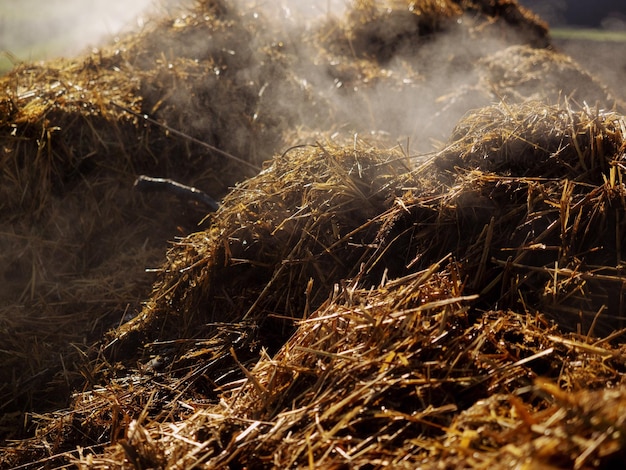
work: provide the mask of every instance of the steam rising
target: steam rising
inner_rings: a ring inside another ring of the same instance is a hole
[[[136,0],[132,1],[116,0],[51,0],[43,2],[39,0],[20,0],[15,7],[0,7],[0,50],[13,54],[20,60],[51,57],[62,55],[67,56],[79,53],[90,47],[97,46],[118,33],[140,27],[148,15],[155,13],[158,5],[154,0]]]
[[[119,323],[118,315],[132,299],[143,298],[144,266],[162,261],[164,243],[182,230],[197,230],[196,214],[183,214],[178,203],[165,198],[138,202],[131,185],[138,174],[166,178],[200,188],[219,201],[236,183],[256,172],[164,130],[165,125],[257,166],[279,153],[294,159],[288,148],[332,139],[342,144],[359,140],[380,148],[400,143],[408,155],[420,155],[439,147],[468,110],[505,100],[493,113],[504,113],[508,105],[531,98],[555,103],[566,96],[572,103],[611,106],[605,92],[569,60],[546,49],[547,37],[539,22],[520,13],[514,1],[462,0],[355,0],[353,5],[340,0],[301,1],[197,0],[183,9],[181,1],[56,0],[18,0],[30,8],[29,19],[56,13],[53,35],[73,37],[65,54],[102,47],[68,63],[26,64],[8,77],[6,103],[6,162],[0,203],[8,227],[0,234],[5,282],[0,291],[10,317],[16,311],[26,327],[50,328],[31,333],[40,354],[32,354],[29,341],[5,331],[20,343],[3,377],[21,380],[3,392],[46,398],[68,374],[53,365],[61,353],[48,354],[54,333],[64,345],[83,342],[100,328]],[[275,218],[300,224],[300,215],[312,221],[329,206],[321,195],[319,205],[295,210],[301,199],[298,192],[318,166],[314,164],[302,171]],[[265,199],[254,209],[260,214],[274,205],[271,184],[262,189]],[[292,183],[289,164],[278,172],[275,162],[273,176],[287,187]],[[43,21],[27,31],[40,42],[47,42]],[[319,229],[352,245],[352,237],[336,236],[334,220]],[[309,179],[322,194],[335,177]],[[265,229],[274,227],[254,216],[242,225]],[[103,42],[102,36],[130,29],[139,32]],[[310,256],[302,250],[302,256],[276,258],[296,265]],[[66,325],[89,328],[72,335],[61,330]],[[330,210],[343,211],[362,200],[357,198]],[[314,158],[329,158],[329,169],[333,159],[319,148]],[[148,115],[156,124],[144,124],[141,115]],[[239,221],[238,207],[231,206],[233,219]],[[267,240],[270,245],[282,240],[272,234]],[[4,402],[22,407],[14,396]],[[200,297],[207,293],[204,285],[197,284]],[[168,273],[178,278],[180,264]],[[11,36],[0,24],[4,40]],[[14,109],[20,121],[12,125]],[[253,198],[240,200],[255,206]],[[377,166],[370,171],[388,171]]]
[[[292,126],[305,131],[300,137],[306,139],[306,131],[337,132],[347,135],[372,136],[385,144],[410,141],[411,150],[424,152],[446,139],[458,119],[471,108],[492,104],[498,98],[473,90],[480,79],[477,64],[480,59],[515,44],[548,45],[541,35],[523,28],[484,27],[480,18],[462,13],[454,3],[441,7],[443,14],[429,23],[428,15],[414,12],[420,6],[411,6],[406,2],[387,2],[388,7],[376,2],[358,2],[348,5],[344,1],[292,2],[266,2],[251,4],[242,0],[237,8],[252,21],[267,22],[266,26],[258,26],[250,49],[256,56],[250,60],[250,66],[237,72],[238,77],[255,85],[259,91],[254,120],[262,113],[283,117]],[[290,55],[285,76],[268,76],[267,58],[257,54],[271,46]],[[247,49],[240,44],[231,44],[234,53]],[[204,122],[203,116],[196,116],[194,123]],[[202,44],[207,39],[200,36],[196,40]],[[430,8],[429,2],[422,3]]]
[[[487,91],[499,77],[490,76],[485,59],[514,45],[527,44],[541,48],[547,45],[546,34],[525,20],[516,25],[504,20],[489,26],[480,15],[460,11],[454,2],[439,2],[437,7],[444,12],[430,23],[427,15],[415,14],[414,9],[433,2],[350,2],[346,0],[226,2],[202,0],[204,4],[226,11],[236,24],[219,37],[219,33],[200,28],[190,30],[188,34],[164,38],[157,34],[150,41],[151,46],[167,55],[197,60],[216,57],[215,75],[206,77],[201,89],[175,89],[168,99],[171,106],[185,111],[183,130],[217,145],[222,133],[215,133],[215,115],[221,115],[220,106],[229,112],[237,106],[267,132],[275,133],[274,145],[261,150],[256,162],[268,158],[285,142],[285,131],[301,141],[314,132],[368,135],[386,143],[409,142],[412,151],[426,152],[448,137],[458,119],[470,109],[491,104],[504,97]],[[57,10],[58,20],[49,33],[71,37],[62,53],[73,53],[95,45],[121,31],[143,28],[146,19],[173,14],[182,17],[194,14],[194,3],[187,0],[138,0],[134,2],[112,0],[70,1],[59,0],[39,9],[44,14]],[[235,143],[228,151],[240,154],[250,151],[243,143],[251,138],[239,123],[225,122],[225,126]],[[229,78],[248,95],[238,103],[220,96],[220,74],[230,74]],[[555,86],[566,97],[578,87],[575,75],[565,74]],[[523,89],[517,98],[533,97],[554,102],[557,98],[537,92],[545,85],[538,82],[533,90]],[[208,117],[205,104],[198,104],[199,96],[205,94],[214,114]],[[41,39],[42,26],[30,30],[35,39]],[[8,39],[6,31],[2,36],[4,48]]]

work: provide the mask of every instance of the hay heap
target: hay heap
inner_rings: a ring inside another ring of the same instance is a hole
[[[0,466],[45,469],[70,464],[83,468],[404,467],[553,466],[567,468],[605,467],[625,459],[623,285],[625,116],[603,110],[614,103],[609,93],[568,59],[548,51],[507,43],[496,55],[484,54],[468,86],[436,90],[419,83],[432,77],[409,58],[429,53],[428,42],[455,23],[478,45],[482,30],[516,24],[527,44],[546,46],[545,27],[512,1],[390,3],[390,9],[359,1],[342,22],[330,19],[303,35],[318,50],[308,63],[258,15],[241,13],[227,3],[204,1],[194,10],[78,62],[23,66],[2,80],[7,96],[1,103],[2,175],[5,277],[15,283],[2,288],[2,436]],[[346,147],[310,137],[313,131],[334,128],[386,130],[383,85],[400,98],[422,99],[439,107],[432,124],[457,119],[470,103],[485,105],[497,95],[507,95],[508,103],[474,109],[460,120],[443,149],[430,158],[410,156],[399,147],[384,151],[358,140]],[[221,208],[188,234],[205,215],[201,208],[159,195],[140,197],[131,193],[132,181],[140,173],[163,175],[205,188],[223,200]],[[540,96],[538,70],[579,79],[577,90],[556,86]],[[308,106],[294,110],[286,104],[303,92]],[[160,264],[151,291],[144,267]],[[147,122],[123,108],[149,114],[161,125]],[[456,67],[461,59],[447,57],[434,65]],[[164,242],[179,234],[161,263]],[[328,94],[327,81],[341,84],[339,94]],[[276,153],[257,175],[250,169]],[[358,120],[364,106],[378,111]],[[346,102],[355,106],[353,120],[346,113]],[[199,48],[197,34],[211,37]],[[305,137],[311,143],[287,148]],[[211,121],[209,134],[199,118]],[[188,137],[170,133],[181,128]]]

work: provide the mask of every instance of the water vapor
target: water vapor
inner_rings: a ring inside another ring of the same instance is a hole
[[[245,44],[229,44],[235,54],[250,53],[248,66],[237,65],[235,82],[249,84],[253,91],[250,100],[255,100],[253,119],[258,121],[263,113],[299,130],[297,138],[306,139],[307,131],[323,131],[385,140],[389,143],[409,141],[414,150],[431,151],[436,143],[446,139],[458,119],[471,108],[490,104],[495,98],[487,93],[474,91],[480,79],[479,60],[512,45],[527,44],[541,47],[548,44],[541,26],[533,26],[531,19],[515,18],[488,24],[480,11],[465,12],[454,2],[351,2],[322,0],[315,2],[241,2],[225,2],[248,23],[243,29],[253,30]],[[213,51],[208,54],[219,56],[225,45],[216,38],[209,40],[201,35],[196,40]],[[268,49],[285,56],[278,66],[268,67]],[[199,115],[192,120],[197,125],[206,121],[206,116]]]
[[[117,35],[140,29],[149,19],[177,6],[191,5],[191,2],[184,0],[72,0],[21,0],[17,2],[6,1],[0,2],[0,51],[7,52],[21,60],[45,59],[60,56],[70,57],[83,52],[89,48],[99,46],[112,40]],[[12,3],[11,7],[2,4]]]
[[[71,38],[62,52],[70,54],[113,40],[121,31],[140,30],[172,14],[170,35],[158,30],[145,41],[152,53],[145,55],[147,62],[133,65],[146,70],[163,58],[171,75],[163,86],[172,88],[165,99],[143,89],[144,111],[157,113],[174,110],[180,130],[242,157],[254,153],[252,160],[259,163],[289,143],[295,144],[315,139],[315,133],[369,138],[387,143],[408,142],[413,151],[428,152],[447,139],[459,118],[471,109],[491,104],[502,99],[517,100],[531,98],[554,102],[561,96],[573,97],[578,89],[588,90],[590,78],[575,71],[575,64],[554,60],[544,48],[549,44],[546,27],[530,14],[521,13],[516,4],[498,8],[479,1],[463,9],[454,1],[432,2],[319,0],[315,1],[215,0],[140,0],[131,3],[112,0],[47,2],[46,10],[63,12],[48,33]],[[531,70],[541,66],[546,77],[559,83],[531,83],[518,75],[514,84],[515,70]],[[176,73],[177,67],[189,76],[191,60],[206,67],[192,84],[182,84]],[[45,27],[30,28],[30,37],[41,39]],[[496,65],[494,59],[518,67],[510,71]],[[519,46],[542,52],[535,54],[515,47]],[[594,87],[593,100],[603,97]],[[214,15],[215,20],[198,15]],[[267,138],[258,140],[261,131]]]

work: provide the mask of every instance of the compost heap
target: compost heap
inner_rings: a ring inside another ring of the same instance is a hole
[[[278,29],[256,7],[204,0],[193,9],[155,22],[150,28],[76,60],[20,65],[0,81],[4,93],[0,102],[2,251],[0,393],[3,468],[101,468],[478,467],[585,468],[611,466],[626,458],[623,243],[624,237],[626,122],[620,103],[578,64],[550,49],[546,25],[512,1],[357,2],[340,18],[326,17],[304,29],[291,17]],[[222,202],[216,214],[190,199],[132,191],[134,179],[142,174],[169,178],[201,188]]]

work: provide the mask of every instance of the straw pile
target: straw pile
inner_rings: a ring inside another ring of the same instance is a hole
[[[276,159],[264,172],[240,185],[224,202],[210,229],[185,238],[172,248],[153,293],[140,316],[110,334],[94,363],[92,381],[107,384],[76,395],[71,410],[44,418],[37,438],[18,448],[33,460],[47,455],[49,444],[59,454],[91,435],[90,448],[72,456],[79,465],[92,468],[129,467],[184,468],[202,463],[211,469],[232,466],[268,466],[415,465],[477,466],[486,463],[598,467],[623,458],[620,382],[625,363],[620,329],[601,339],[584,319],[586,303],[607,300],[597,312],[617,323],[622,312],[606,293],[606,282],[623,282],[618,263],[605,260],[606,275],[581,263],[597,250],[619,258],[615,243],[624,237],[614,218],[623,210],[620,158],[623,154],[625,118],[615,114],[586,115],[534,104],[482,109],[461,122],[455,140],[430,162],[410,172],[402,168],[402,153],[321,146],[295,149]],[[506,160],[514,136],[537,165],[524,172]],[[503,163],[495,171],[481,170],[473,152]],[[544,125],[562,131],[533,145],[533,132]],[[492,130],[483,125],[480,140],[472,133],[482,117],[494,123]],[[540,164],[553,171],[547,178],[532,175]],[[562,319],[550,314],[549,306],[573,313],[577,311]],[[451,161],[460,162],[452,172],[444,167]],[[611,231],[598,225],[613,223]]]
[[[541,466],[584,468],[608,466],[625,459],[623,309],[624,171],[626,117],[610,108],[611,95],[569,60],[546,50],[514,45],[483,57],[469,85],[446,94],[419,83],[431,76],[408,59],[428,51],[428,41],[461,19],[473,39],[483,30],[515,23],[533,45],[545,45],[545,27],[513,2],[436,2],[390,3],[387,9],[359,1],[342,23],[330,18],[304,38],[319,49],[309,64],[259,16],[243,14],[227,3],[204,1],[195,10],[75,63],[23,66],[2,80],[2,218],[8,222],[1,236],[6,283],[2,287],[0,396],[3,409],[1,467],[158,468],[419,467],[430,468]],[[435,156],[417,158],[398,146],[386,151],[358,139],[346,146],[310,136],[321,129],[379,130],[391,125],[382,111],[365,122],[356,119],[362,106],[375,105],[385,84],[399,97],[419,97],[440,107],[432,122],[456,121],[469,103],[485,105],[497,94],[508,101],[467,112]],[[161,194],[140,196],[131,192],[133,179],[142,172],[198,185],[223,202],[216,214]],[[587,86],[576,90],[555,86],[540,96],[538,76],[574,76]],[[321,67],[332,82],[341,77],[340,94],[328,94],[327,81],[306,73]],[[304,92],[306,107],[293,110],[287,103]],[[410,81],[403,81],[394,62],[406,67]],[[212,37],[199,48],[195,33]],[[355,104],[353,120],[348,119],[346,103]],[[175,239],[162,262],[165,241]]]
[[[126,351],[135,359],[137,348],[156,339],[145,335],[157,336],[160,341],[204,334],[205,325],[239,322],[254,328],[264,328],[267,319],[267,335],[277,335],[278,347],[291,332],[291,322],[281,326],[285,319],[300,318],[321,305],[338,280],[354,277],[371,256],[373,242],[380,222],[372,222],[389,204],[408,169],[398,159],[398,153],[322,146],[294,148],[274,159],[271,165],[258,175],[240,184],[224,200],[224,207],[215,214],[211,229],[182,238],[168,253],[168,260],[151,300],[140,315],[116,331],[110,348],[115,359],[122,359]],[[276,349],[264,343],[265,348]]]
[[[477,239],[473,250],[484,250],[481,256],[471,251],[464,256],[474,264],[480,257],[485,265],[473,264],[479,276],[473,282],[476,286],[485,281],[491,265],[498,274],[481,292],[484,296],[490,288],[496,297],[490,299],[502,307],[517,303],[525,309],[531,304],[544,313],[552,313],[564,328],[586,333],[605,333],[623,326],[624,314],[621,267],[623,262],[622,247],[624,236],[624,191],[622,181],[624,154],[624,119],[620,114],[588,110],[575,112],[566,107],[547,107],[535,102],[520,105],[485,108],[472,113],[459,124],[453,136],[454,142],[438,156],[436,165],[442,168],[453,168],[460,173],[450,194],[456,209],[455,219],[462,221],[463,238]]]
[[[6,411],[55,409],[66,404],[69,391],[84,380],[71,364],[82,362],[80,351],[104,333],[135,315],[155,278],[144,270],[160,265],[169,240],[198,228],[206,210],[164,195],[138,195],[131,189],[138,174],[167,177],[204,188],[217,199],[234,183],[257,172],[261,161],[274,153],[280,132],[282,116],[259,113],[254,124],[243,122],[252,115],[250,93],[257,94],[259,89],[248,90],[250,80],[242,75],[258,57],[240,49],[234,57],[225,46],[237,37],[242,47],[248,44],[242,18],[229,16],[228,9],[218,2],[205,2],[196,13],[162,21],[157,27],[74,62],[58,61],[41,65],[22,65],[2,79],[0,130],[2,138],[2,170],[0,193],[3,227],[0,238],[3,283],[0,288],[3,353],[0,371],[0,406]],[[202,52],[183,42],[184,34],[214,34],[216,39]],[[14,437],[17,426],[10,421],[2,432]],[[162,125],[152,124],[132,113],[145,113]],[[178,50],[164,50],[164,42],[184,45]],[[172,126],[185,131],[186,138],[168,131]],[[211,119],[210,126],[193,118]],[[276,68],[275,61],[268,61],[268,67]],[[200,137],[201,145],[191,140]]]

